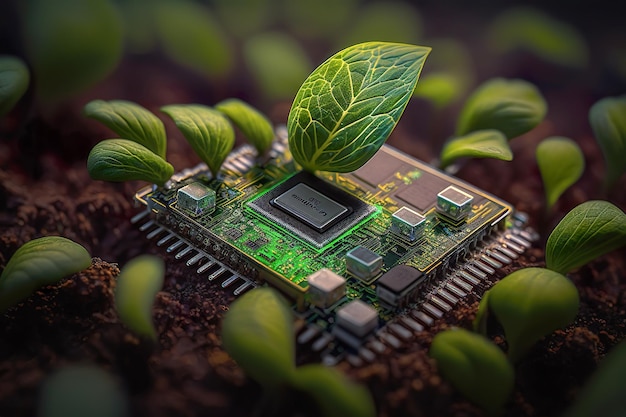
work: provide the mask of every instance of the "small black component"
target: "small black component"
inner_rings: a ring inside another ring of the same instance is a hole
[[[409,265],[397,265],[384,274],[377,282],[377,294],[380,299],[390,305],[396,307],[405,305],[423,280],[423,275],[421,271]]]
[[[240,230],[236,229],[229,229],[226,233],[227,236],[233,240],[236,240],[240,238],[243,234]]]

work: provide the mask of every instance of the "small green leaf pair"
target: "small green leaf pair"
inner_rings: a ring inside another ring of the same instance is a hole
[[[497,78],[486,82],[477,88],[465,103],[458,118],[455,136],[444,145],[440,157],[440,168],[446,168],[461,157],[486,157],[510,161],[513,157],[508,141],[531,130],[543,120],[547,111],[547,106],[545,100],[538,89],[530,83],[523,80],[510,80]]]
[[[252,290],[234,302],[225,316],[222,325],[222,337],[224,348],[249,376],[258,382],[265,388],[268,395],[279,397],[284,389],[291,387],[311,395],[316,402],[324,416],[333,417],[351,416],[366,417],[375,415],[374,405],[366,389],[350,382],[338,371],[318,365],[308,365],[296,368],[293,326],[293,319],[281,296],[273,289],[265,287]]]
[[[166,132],[162,121],[152,113],[138,104],[121,100],[106,101],[96,100],[85,105],[85,114],[103,123],[124,139],[108,139],[97,144],[90,153],[87,164],[90,175],[95,179],[110,181],[144,180],[162,186],[167,182],[174,172],[174,167],[165,160],[166,150]],[[232,120],[256,147],[260,155],[267,151],[274,137],[273,129],[269,120],[255,109],[240,100],[230,99],[219,103],[215,109],[201,105],[172,105],[163,107],[162,111],[170,116],[202,160],[207,164],[215,179],[224,160],[234,145],[234,131],[228,119]]]
[[[91,257],[84,247],[64,237],[52,236],[31,240],[20,247],[10,259],[0,277],[0,313],[29,296],[40,287],[55,283],[67,276],[88,268],[91,264]]]

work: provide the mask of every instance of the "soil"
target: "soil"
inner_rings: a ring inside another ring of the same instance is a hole
[[[130,201],[142,182],[115,184],[90,180],[85,167],[86,156],[93,145],[111,133],[81,115],[81,107],[91,99],[130,98],[155,111],[163,104],[200,101],[209,104],[223,98],[208,86],[198,89],[199,79],[170,64],[156,67],[148,60],[128,60],[105,84],[61,105],[32,112],[32,92],[0,125],[0,270],[20,245],[36,237],[60,234],[85,246],[94,258],[90,268],[35,292],[32,296],[0,316],[0,417],[35,415],[41,382],[55,370],[73,363],[94,363],[116,376],[127,391],[133,416],[257,416],[264,397],[261,388],[245,376],[221,347],[220,322],[233,296],[199,275],[188,273],[181,262],[146,240],[128,220],[139,210]],[[494,281],[521,267],[544,265],[543,245],[549,231],[568,210],[582,202],[603,197],[626,210],[626,177],[607,196],[599,186],[604,168],[602,156],[586,123],[586,110],[597,97],[598,91],[577,91],[540,79],[553,112],[538,128],[512,142],[515,158],[512,162],[485,160],[467,161],[456,175],[506,200],[529,215],[530,225],[543,236],[524,256],[496,274]],[[581,303],[576,322],[542,339],[516,366],[516,386],[505,414],[512,417],[560,416],[572,403],[603,357],[626,335],[626,249],[606,255],[568,275],[580,291]],[[484,416],[482,411],[467,401],[439,375],[435,362],[427,354],[434,333],[451,326],[470,327],[479,301],[470,297],[401,349],[382,353],[374,363],[358,367],[342,362],[338,367],[371,390],[380,416]],[[167,261],[166,281],[155,302],[154,318],[159,338],[155,344],[138,338],[121,324],[113,307],[113,294],[119,267],[141,253],[157,254]],[[533,157],[537,142],[550,135],[572,136],[584,150],[587,166],[585,176],[565,194],[553,210],[546,214],[541,180]],[[407,108],[406,115],[395,130],[388,143],[423,160],[433,160],[449,130],[435,127],[433,120],[450,127],[456,108],[438,113],[426,103],[414,101]],[[168,159],[178,170],[199,162],[185,142],[166,121],[169,136]],[[285,123],[289,104],[285,102],[266,109],[275,123]],[[293,401],[282,411],[286,414],[315,415]],[[501,332],[494,331],[492,339],[506,348]]]

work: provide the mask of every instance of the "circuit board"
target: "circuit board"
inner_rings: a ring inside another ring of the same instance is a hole
[[[484,278],[522,253],[532,240],[508,203],[386,145],[360,169],[350,173],[312,173],[299,171],[288,150],[285,129],[279,129],[271,151],[263,161],[259,161],[253,148],[246,145],[231,153],[224,164],[219,179],[212,178],[205,164],[175,174],[164,188],[147,187],[137,192],[135,199],[148,208],[133,219],[149,237],[202,274],[239,294],[258,285],[270,285],[280,290],[293,304],[294,313],[304,325],[299,337],[301,343],[313,343],[316,350],[325,351],[325,362],[331,363],[346,354],[369,358],[381,340],[393,346],[443,315]]]

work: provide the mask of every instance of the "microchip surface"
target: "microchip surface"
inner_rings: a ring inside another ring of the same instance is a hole
[[[272,200],[271,203],[291,215],[302,221],[319,232],[324,232],[332,225],[344,217],[349,214],[349,209],[341,204],[322,194],[304,183],[299,183],[284,193]]]

